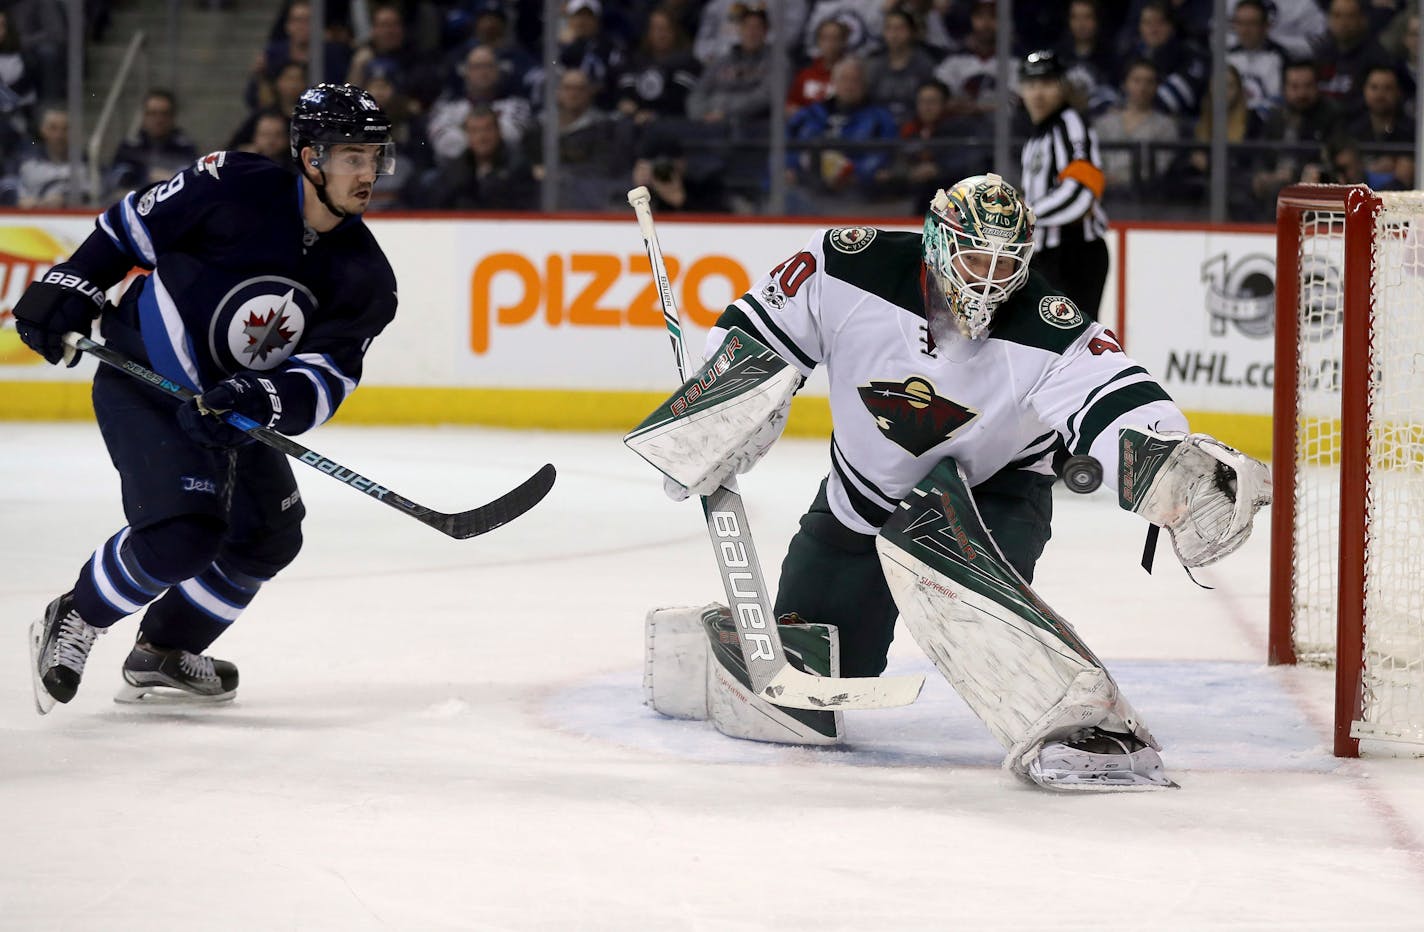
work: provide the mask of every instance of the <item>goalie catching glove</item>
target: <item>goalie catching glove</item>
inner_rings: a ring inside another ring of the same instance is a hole
[[[1263,463],[1207,435],[1128,428],[1120,432],[1119,496],[1121,506],[1168,530],[1179,561],[1188,569],[1211,565],[1238,549],[1249,538],[1255,513],[1271,501],[1270,472]]]
[[[765,454],[783,430],[792,397],[803,381],[798,370],[739,328],[732,328],[710,358],[668,399],[623,439],[626,445],[665,475],[665,492],[675,500],[709,495],[737,474],[746,472]]]

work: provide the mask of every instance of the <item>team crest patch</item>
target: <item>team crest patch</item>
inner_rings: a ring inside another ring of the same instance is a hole
[[[761,290],[760,295],[764,304],[778,310],[784,309],[787,299],[777,280],[773,280]]]
[[[834,229],[830,232],[829,237],[830,244],[838,251],[848,254],[855,254],[867,248],[877,235],[877,229],[866,227],[848,227]]]
[[[209,335],[211,353],[225,373],[241,369],[270,370],[285,362],[294,352],[316,309],[316,299],[306,287],[292,280],[276,276],[264,276],[247,280],[232,288],[220,303],[212,322]]]
[[[153,208],[156,202],[157,188],[150,188],[138,201],[136,208],[137,213],[142,216],[147,216]]]
[[[913,455],[920,456],[944,442],[978,415],[977,411],[937,394],[934,386],[927,378],[912,376],[902,381],[876,380],[859,387],[858,391],[863,403],[884,436]]]
[[[226,151],[217,151],[200,158],[195,164],[195,173],[209,173],[214,180],[219,180],[219,172],[225,163]]]
[[[1082,313],[1071,300],[1064,296],[1046,296],[1040,300],[1039,313],[1043,320],[1053,326],[1063,329],[1070,329],[1082,324],[1084,319]]]

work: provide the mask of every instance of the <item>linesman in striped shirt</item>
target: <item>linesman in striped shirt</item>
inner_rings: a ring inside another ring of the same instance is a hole
[[[1036,216],[1033,268],[1061,287],[1087,317],[1096,321],[1108,270],[1108,255],[1105,239],[1108,220],[1100,202],[1106,182],[1096,134],[1069,101],[1064,66],[1052,51],[1037,51],[1028,55],[1020,66],[1020,93],[1034,128],[1022,151],[1022,185],[1026,199]]]

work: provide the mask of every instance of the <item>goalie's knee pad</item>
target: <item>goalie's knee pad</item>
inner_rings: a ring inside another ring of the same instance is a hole
[[[729,609],[718,602],[701,607],[654,608],[647,616],[645,628],[644,703],[660,713],[674,718],[710,720],[720,732],[732,737],[775,743],[833,745],[843,740],[843,724],[840,712],[799,710],[776,706],[752,693]],[[798,622],[777,624],[788,661],[807,672],[833,676],[839,673],[839,646],[835,626]]]

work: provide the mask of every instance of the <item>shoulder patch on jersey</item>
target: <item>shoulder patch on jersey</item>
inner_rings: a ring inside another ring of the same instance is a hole
[[[208,154],[199,159],[194,166],[196,174],[206,173],[211,175],[214,180],[219,180],[219,171],[225,163],[227,152],[223,151],[217,151]]]
[[[831,246],[842,253],[851,254],[860,252],[869,246],[876,237],[878,230],[868,227],[833,228],[829,234],[828,239]]]
[[[1046,295],[1039,301],[1039,313],[1043,320],[1053,326],[1065,329],[1072,329],[1082,324],[1084,319],[1081,312],[1072,301],[1065,296],[1059,295]]]
[[[151,211],[156,203],[157,191],[157,187],[152,187],[139,199],[135,208],[138,214],[142,216],[147,216]]]

